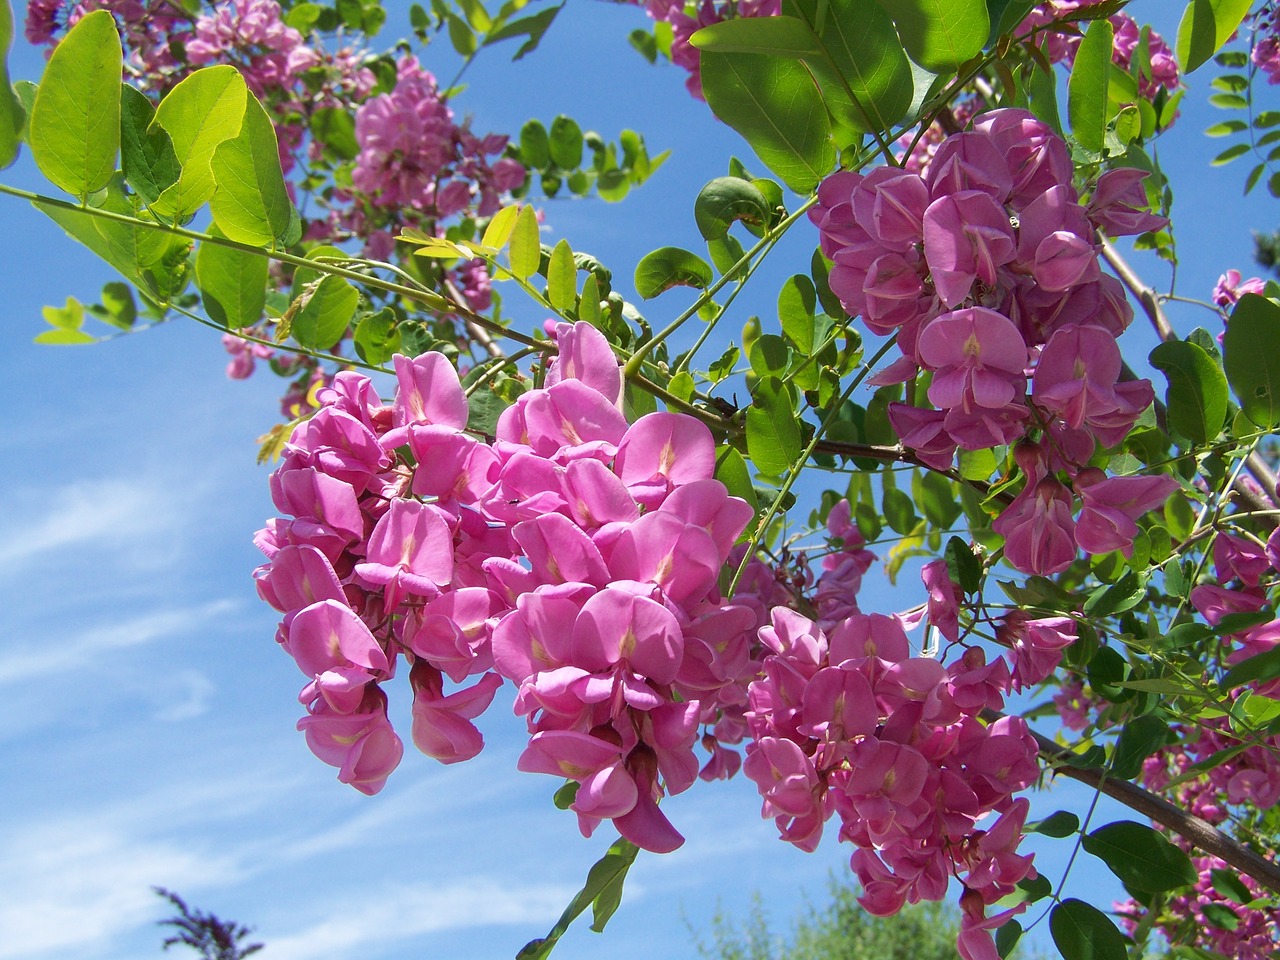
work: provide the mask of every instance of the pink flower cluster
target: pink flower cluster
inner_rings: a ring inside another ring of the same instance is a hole
[[[1250,55],[1251,62],[1266,75],[1269,84],[1280,84],[1280,16],[1274,8],[1274,4],[1269,4],[1256,14],[1253,21],[1254,43]]]
[[[1177,484],[1169,477],[1115,478],[1086,467],[1097,449],[1118,445],[1154,396],[1149,381],[1121,382],[1122,360],[1115,340],[1133,317],[1118,280],[1100,273],[1096,229],[1123,236],[1161,228],[1166,221],[1147,212],[1142,172],[1124,167],[1101,175],[1086,206],[1081,204],[1072,183],[1073,167],[1064,141],[1028,112],[1002,108],[976,117],[971,130],[950,136],[938,147],[924,177],[898,168],[836,173],[822,183],[810,218],[820,229],[822,250],[833,262],[829,284],[845,308],[877,335],[894,336],[903,355],[871,381],[882,384],[908,380],[923,370],[931,373],[927,409],[895,403],[888,409],[892,424],[920,461],[939,470],[951,467],[957,448],[973,450],[1014,443],[1027,484],[994,525],[1007,541],[1006,556],[1020,571],[1043,574],[1061,571],[1072,562],[1078,547],[1096,553],[1131,549],[1137,518],[1168,497]],[[1065,471],[1084,509],[1075,521],[1072,490],[1058,479]]]
[[[306,44],[301,32],[283,23],[280,4],[273,0],[228,0],[196,18],[192,37],[186,41],[185,49],[188,60],[197,66],[234,61],[251,89],[260,99],[270,89],[294,87],[303,72],[319,64],[320,56]]]
[[[595,328],[583,323],[557,326],[558,353],[542,388],[527,393],[502,415],[491,445],[467,433],[468,405],[455,371],[440,353],[396,360],[398,392],[391,407],[379,404],[366,377],[344,372],[321,395],[322,409],[296,430],[272,482],[273,500],[287,518],[271,521],[257,539],[270,561],[256,573],[261,596],[285,614],[277,637],[309,679],[301,697],[309,712],[299,724],[316,755],[340,768],[339,778],[370,794],[379,790],[401,756],[379,684],[391,678],[399,656],[411,664],[414,743],[444,763],[469,759],[484,743],[472,720],[487,707],[505,677],[517,687],[516,712],[527,717],[531,738],[519,768],[564,777],[578,785],[572,805],[585,835],[610,818],[624,836],[651,850],[672,850],[682,839],[658,808],[659,797],[687,789],[700,772],[692,749],[701,723],[716,723],[722,706],[741,708],[753,670],[750,645],[765,613],[759,601],[723,602],[717,588],[720,571],[753,511],[714,479],[714,441],[704,424],[683,414],[653,413],[628,426],[619,409],[621,375],[611,349]]]
[[[1033,41],[1043,48],[1051,63],[1064,62],[1072,66],[1081,40],[1080,25],[1074,24],[1065,29],[1053,27],[1066,15],[1078,9],[1094,6],[1103,0],[1048,0],[1033,9],[1014,32],[1018,35],[1040,28]],[[1144,98],[1153,99],[1160,89],[1175,90],[1179,84],[1179,69],[1173,52],[1158,33],[1150,31],[1148,43],[1150,74],[1139,79],[1139,91]],[[1134,57],[1141,40],[1141,29],[1134,19],[1121,11],[1108,18],[1114,28],[1112,61],[1126,71],[1132,70]]]
[[[356,110],[355,134],[359,149],[351,181],[374,205],[386,208],[408,207],[444,218],[457,214],[473,203],[473,192],[478,192],[477,214],[484,217],[498,210],[500,193],[521,185],[525,169],[514,159],[502,158],[491,164],[486,158],[502,153],[508,140],[504,136],[474,137],[466,128],[455,125],[451,111],[439,95],[434,76],[422,68],[415,56],[406,55],[399,60],[397,84],[392,92],[372,97]]]
[[[989,931],[1018,910],[987,918],[985,909],[1013,891],[1015,883],[1034,874],[1031,856],[1017,854],[1029,803],[1012,795],[1033,783],[1038,775],[1036,743],[1021,718],[1006,717],[985,725],[977,716],[984,710],[1002,707],[1011,676],[1003,658],[988,664],[981,649],[971,648],[948,668],[932,658],[912,657],[900,618],[855,613],[826,630],[793,610],[776,608],[759,636],[767,650],[761,678],[750,685],[748,719],[752,735],[743,769],[764,797],[763,816],[774,818],[782,838],[805,850],[815,850],[825,823],[834,813],[841,820],[840,838],[856,845],[851,864],[864,890],[859,901],[872,913],[889,916],[908,902],[943,899],[952,876],[962,879],[964,922],[958,946],[966,960],[993,960],[997,955]]]
[[[1254,277],[1244,280],[1241,273],[1234,269],[1230,269],[1219,277],[1212,293],[1212,302],[1222,310],[1229,311],[1238,301],[1240,297],[1246,294],[1264,295],[1266,283],[1262,278]]]
[[[1221,892],[1213,874],[1224,873],[1237,878],[1251,899],[1265,899],[1268,893],[1248,876],[1239,874],[1222,860],[1214,857],[1192,857],[1198,873],[1197,880],[1189,891],[1172,895],[1165,904],[1164,921],[1156,924],[1173,942],[1175,937],[1185,944],[1187,924],[1194,924],[1193,944],[1198,947],[1235,960],[1273,960],[1280,948],[1280,915],[1276,910],[1245,907]],[[1116,905],[1116,912],[1131,932],[1145,908],[1132,901]]]
[[[692,96],[703,99],[700,69],[700,51],[689,43],[689,38],[701,28],[735,17],[777,16],[780,12],[781,6],[780,0],[696,0],[693,11],[689,12],[686,0],[631,0],[638,4],[643,3],[651,20],[669,23],[672,28],[671,61],[690,73],[685,85]]]

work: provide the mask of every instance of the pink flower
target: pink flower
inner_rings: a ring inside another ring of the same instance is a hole
[[[1049,477],[1035,482],[1030,477],[1027,486],[992,524],[994,530],[1006,538],[1005,559],[1013,566],[1024,573],[1047,575],[1060,572],[1070,566],[1076,555],[1075,527],[1070,494],[1056,479]]]
[[[1138,531],[1136,519],[1163,503],[1179,489],[1178,481],[1167,475],[1098,478],[1100,471],[1082,471],[1075,484],[1084,506],[1076,526],[1076,540],[1081,549],[1098,556],[1119,549],[1128,557],[1132,554],[1134,537]]]

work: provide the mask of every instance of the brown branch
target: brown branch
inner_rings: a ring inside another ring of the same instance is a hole
[[[1162,341],[1166,342],[1179,339],[1164,311],[1157,292],[1145,283],[1106,237],[1099,236],[1103,256],[1124,285],[1137,300]],[[1256,491],[1240,478],[1234,482],[1233,489],[1238,499],[1254,511],[1272,510],[1280,501],[1277,492],[1277,476],[1256,451],[1250,453],[1245,460],[1245,467],[1264,491],[1265,497],[1259,497]],[[1163,424],[1164,406],[1156,399],[1157,418]]]
[[[463,314],[459,314],[463,320],[469,335],[487,351],[492,358],[501,358],[505,356],[504,352],[485,328],[476,323],[474,317]],[[460,305],[466,302],[464,297],[453,281],[446,276],[443,280],[443,285],[450,299]]]
[[[1131,782],[1108,777],[1100,770],[1071,766],[1070,761],[1074,756],[1072,751],[1033,731],[1041,757],[1052,766],[1054,772],[1087,784],[1179,835],[1204,852],[1217,857],[1273,892],[1280,894],[1280,867],[1228,836],[1208,822]]]

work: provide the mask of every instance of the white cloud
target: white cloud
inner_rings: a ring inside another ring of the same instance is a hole
[[[182,670],[155,683],[157,698],[165,701],[155,714],[155,719],[164,722],[176,722],[193,719],[204,714],[209,710],[216,688],[213,682],[203,673],[193,670]]]
[[[325,918],[295,933],[269,938],[271,960],[346,960],[354,955],[371,955],[378,946],[428,933],[505,924],[536,924],[552,922],[577,891],[569,886],[503,883],[489,878],[470,878],[442,884],[399,885],[359,899],[345,899],[328,907]]]
[[[107,824],[61,822],[42,829],[27,825],[0,848],[0,876],[7,880],[0,888],[0,958],[31,958],[46,954],[64,955],[69,949],[90,947],[152,919],[156,902],[150,886],[158,882],[181,888],[233,882],[240,872],[229,858],[169,842],[139,838]]]
[[[159,538],[174,529],[177,512],[173,492],[155,479],[115,478],[77,481],[52,490],[23,490],[12,496],[13,515],[23,518],[0,531],[0,568],[19,573],[23,564],[41,555],[86,545],[108,545],[116,549]]]
[[[28,681],[34,677],[54,673],[62,673],[111,653],[187,634],[216,618],[236,609],[240,604],[230,600],[218,600],[190,607],[164,610],[130,618],[56,639],[49,637],[47,626],[39,636],[10,637],[0,655],[0,686]]]

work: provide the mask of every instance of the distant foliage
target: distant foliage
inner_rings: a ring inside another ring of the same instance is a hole
[[[186,945],[197,951],[204,960],[242,960],[261,950],[264,945],[260,943],[244,943],[253,930],[232,921],[226,921],[213,914],[191,908],[179,895],[158,886],[154,891],[173,905],[177,912],[174,916],[157,922],[159,926],[174,928],[175,933],[165,938],[162,945],[166,951],[173,945]]]

